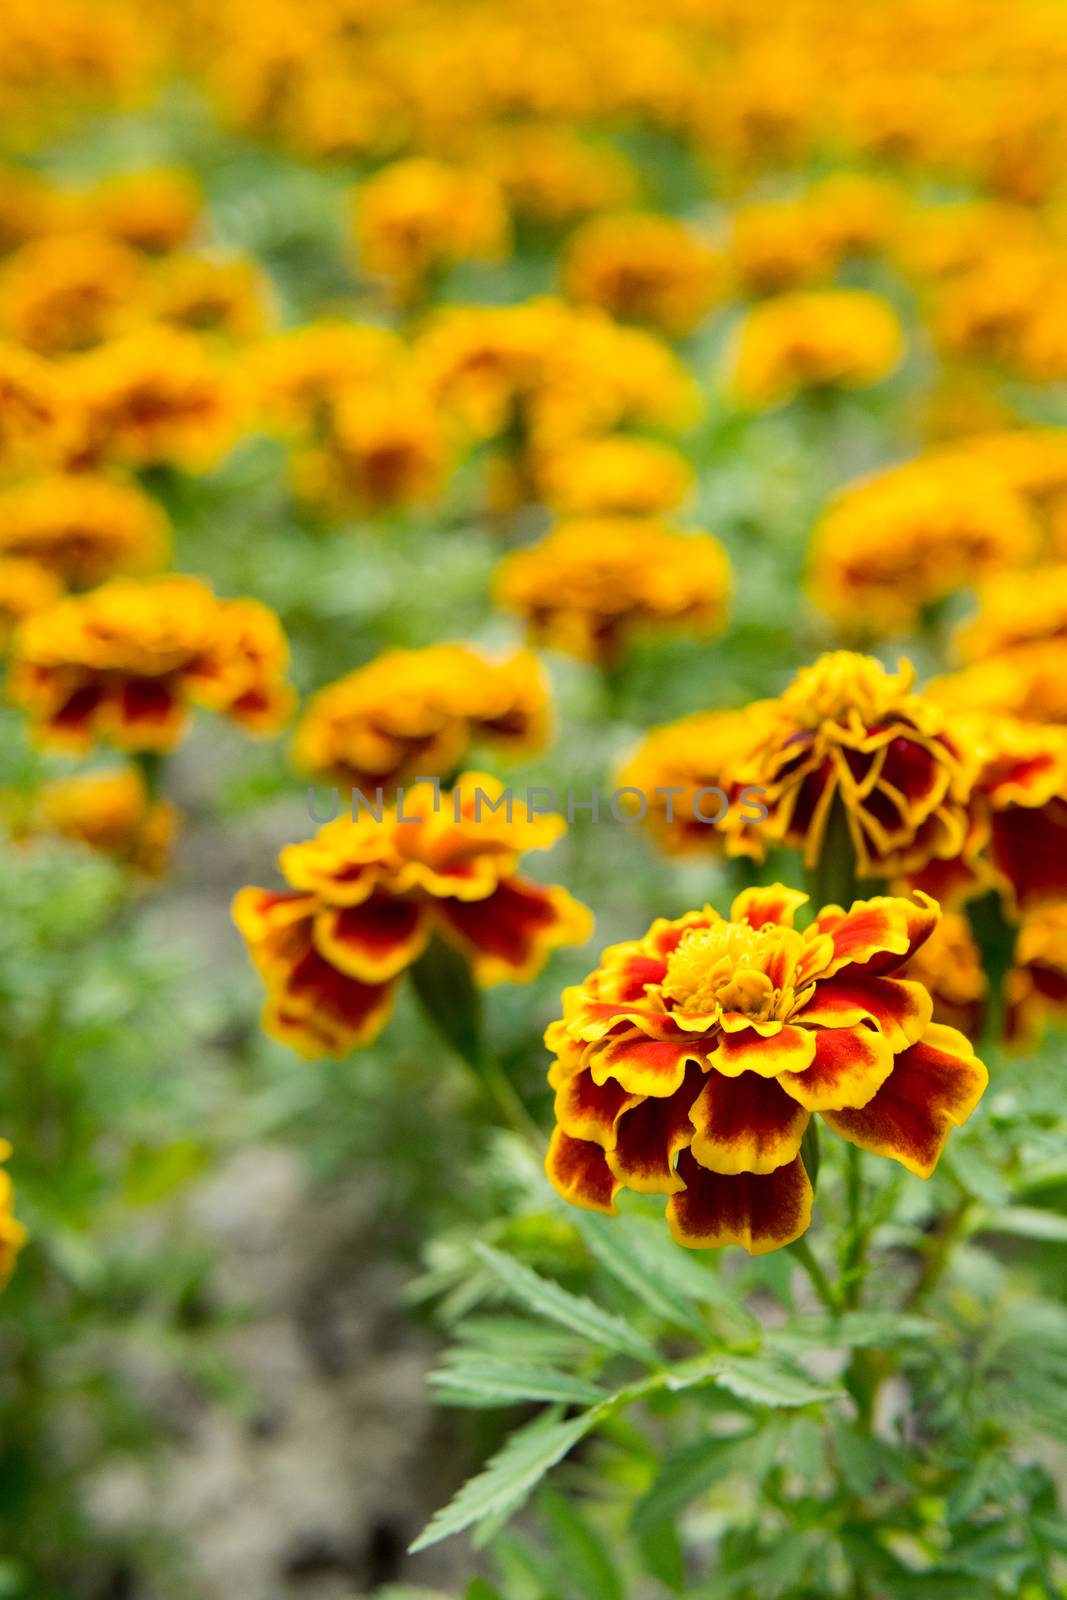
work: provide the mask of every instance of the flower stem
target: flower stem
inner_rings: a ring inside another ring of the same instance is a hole
[[[826,905],[837,904],[847,910],[857,895],[857,880],[855,868],[855,853],[844,805],[838,793],[832,802],[822,839],[817,863],[806,872],[808,890],[811,896],[813,911],[818,912]]]
[[[1016,930],[1004,916],[1000,895],[994,891],[967,904],[966,910],[972,933],[979,947],[988,985],[982,1039],[983,1045],[995,1044],[1003,1037],[1005,1017],[1005,983],[1014,960]]]
[[[812,1250],[807,1238],[802,1236],[791,1243],[788,1248],[805,1270],[820,1301],[835,1315],[840,1311],[841,1307],[838,1296]]]

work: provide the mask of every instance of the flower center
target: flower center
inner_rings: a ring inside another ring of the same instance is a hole
[[[661,992],[684,1013],[738,1012],[755,1020],[785,1019],[797,1005],[798,964],[808,947],[797,931],[773,925],[757,930],[743,923],[722,922],[711,927],[694,929],[685,935],[669,958]]]
[[[896,675],[891,674],[874,658],[847,651],[828,652],[800,672],[780,699],[802,727],[814,729],[828,722],[840,722],[853,713],[866,726],[876,725],[905,700],[914,678],[914,670],[904,662]]]

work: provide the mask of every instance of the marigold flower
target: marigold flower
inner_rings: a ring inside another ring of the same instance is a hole
[[[1026,503],[998,471],[961,452],[934,456],[881,472],[840,492],[830,504],[813,533],[810,586],[816,603],[853,634],[891,636],[914,627],[923,608],[994,573],[1029,560],[1039,546],[1040,530]]]
[[[138,315],[144,303],[146,279],[142,258],[131,248],[105,236],[93,234],[76,235],[62,234],[30,241],[9,258],[0,275],[0,319],[7,336],[42,354],[53,355],[82,350],[114,335]]]
[[[952,718],[963,712],[997,711],[1038,724],[1067,723],[1067,640],[1057,637],[1018,645],[931,682],[927,691]]]
[[[479,985],[532,980],[556,946],[584,943],[593,928],[591,914],[562,888],[538,885],[515,871],[521,854],[550,846],[566,829],[560,818],[529,813],[492,777],[472,771],[458,780],[454,790],[438,797],[432,784],[405,790],[397,807],[327,823],[313,839],[284,848],[278,860],[290,891],[244,888],[234,901],[234,918],[266,987],[265,1030],[307,1057],[342,1056],[376,1038],[390,1015],[399,979],[437,933],[462,953]]]
[[[545,673],[533,653],[524,651],[496,660],[463,644],[443,644],[420,650],[391,650],[310,697],[294,735],[293,760],[303,773],[360,789],[382,788],[388,792],[418,776],[447,777],[465,758],[472,740],[486,739],[498,747],[528,753],[544,746],[549,728],[549,689]]]
[[[880,255],[891,247],[899,236],[904,220],[902,212],[902,192],[896,184],[870,174],[857,172],[837,172],[818,182],[807,191],[803,201],[816,229],[835,259]]]
[[[352,509],[376,512],[432,501],[443,484],[448,462],[448,442],[440,419],[424,394],[409,385],[385,384],[354,387],[337,394],[328,409],[321,441],[301,447],[293,456],[292,476],[297,494],[327,514],[340,514]]]
[[[1066,564],[1000,575],[980,588],[978,615],[959,627],[955,635],[955,649],[964,663],[980,662],[1025,646],[1052,641],[1067,642],[1067,568]]]
[[[631,435],[621,434],[579,441],[546,454],[536,473],[545,503],[561,514],[576,516],[650,516],[673,509],[685,498],[693,484],[693,471],[681,453],[660,442]]]
[[[538,124],[519,126],[495,126],[487,137],[484,151],[479,152],[478,163],[498,184],[515,215],[547,227],[562,228],[596,213],[618,209],[635,199],[636,179],[631,163],[616,149],[592,144],[566,125]]]
[[[1017,1047],[1032,1046],[1038,1041],[1046,1023],[1051,1019],[1061,1020],[1067,1010],[1067,904],[1061,903],[1043,907],[1025,918],[1017,936],[1013,966],[1006,979],[1005,994],[1007,1005],[1006,1032],[1009,1042]]]
[[[537,544],[507,556],[497,568],[496,595],[501,606],[524,617],[531,640],[589,660],[609,663],[618,657],[630,636],[645,627],[678,629],[708,636],[725,624],[730,585],[729,563],[721,544],[707,532],[681,533],[659,522],[617,518],[563,521]]]
[[[638,790],[646,799],[646,823],[659,845],[671,855],[716,850],[762,859],[764,849],[758,830],[723,832],[727,813],[713,822],[707,819],[722,810],[722,801],[710,793],[716,790],[727,796],[732,810],[739,800],[742,786],[737,777],[757,740],[763,711],[759,705],[740,710],[699,712],[650,730],[618,771],[618,785]]]
[[[54,835],[79,843],[130,867],[136,874],[155,881],[165,875],[179,824],[179,812],[167,799],[149,799],[141,771],[133,766],[113,772],[93,773],[54,780],[41,788],[22,833],[27,836]]]
[[[71,413],[66,401],[58,372],[50,363],[17,346],[0,343],[0,467],[37,466],[56,460],[71,423]]]
[[[802,850],[805,865],[811,869],[820,859],[831,811],[836,802],[843,808],[859,877],[881,877],[922,867],[931,859],[958,855],[964,844],[969,771],[945,715],[933,700],[912,690],[915,673],[911,662],[901,661],[894,675],[873,658],[841,651],[825,654],[799,672],[777,701],[759,702],[757,739],[738,775],[739,782],[759,786],[770,816],[759,824],[760,836]],[[746,833],[750,827],[733,813],[726,825]]]
[[[257,264],[245,258],[219,259],[204,255],[182,254],[169,256],[157,266],[149,292],[151,310],[160,322],[197,333],[216,333],[238,344],[265,336],[276,316],[270,283]]]
[[[59,599],[63,591],[58,578],[35,561],[12,557],[0,557],[0,649],[6,650],[17,623],[35,612],[47,609]]]
[[[365,385],[374,385],[396,374],[404,346],[395,333],[383,327],[325,320],[286,331],[266,340],[246,354],[253,386],[268,424],[284,433],[311,432],[339,393]]]
[[[120,573],[150,570],[163,564],[170,543],[166,519],[158,504],[134,484],[118,482],[88,474],[54,474],[31,479],[0,490],[0,553],[5,556],[27,557],[52,571],[68,585],[86,588]]]
[[[9,1279],[14,1268],[16,1256],[26,1242],[27,1236],[25,1228],[13,1215],[14,1191],[12,1181],[6,1169],[0,1167],[0,1288]],[[0,1139],[0,1163],[8,1160],[12,1153],[12,1147],[7,1139]]]
[[[791,293],[761,302],[747,313],[737,336],[731,381],[735,401],[745,409],[764,410],[784,404],[806,389],[826,387],[863,388],[883,380],[898,366],[904,351],[903,333],[894,311],[884,299],[864,291],[842,289]]]
[[[148,325],[79,357],[68,369],[83,420],[82,461],[114,461],[138,467],[166,463],[191,471],[207,470],[234,445],[244,416],[244,397],[235,372],[212,357],[201,339],[187,331]]]
[[[831,277],[839,255],[839,248],[827,228],[816,226],[809,205],[802,200],[751,203],[737,208],[732,217],[728,259],[731,276],[744,291],[757,296],[774,295],[824,281]]]
[[[967,1037],[978,1037],[983,1027],[988,980],[982,966],[981,953],[965,916],[945,911],[928,939],[911,957],[899,971],[899,976],[920,985],[931,995],[933,1021],[958,1029]]]
[[[723,270],[720,257],[698,234],[676,219],[653,214],[634,213],[596,217],[580,227],[570,238],[563,265],[563,285],[568,296],[577,302],[598,305],[620,320],[645,324],[674,338],[686,335],[702,320],[723,290]]]
[[[84,595],[67,597],[29,617],[17,630],[8,682],[9,698],[27,711],[34,735],[43,745],[82,752],[101,739],[129,751],[164,751],[173,747],[184,731],[190,706],[199,705],[223,714],[253,732],[276,732],[291,712],[292,694],[283,677],[288,657],[287,642],[274,613],[254,600],[221,600],[195,578],[168,576],[148,580],[116,579]]]
[[[202,194],[192,174],[184,170],[159,168],[126,173],[107,179],[78,199],[77,208],[85,228],[104,234],[144,252],[162,254],[174,250],[186,242],[197,226],[203,207]]]
[[[766,1253],[800,1238],[810,1223],[813,1193],[800,1148],[813,1112],[851,1144],[896,1160],[919,1177],[932,1174],[951,1128],[965,1122],[985,1090],[988,1074],[962,1033],[931,1021],[932,1000],[921,984],[898,977],[900,969],[936,928],[939,908],[926,897],[880,897],[822,909],[803,933],[793,927],[795,913],[808,897],[781,884],[746,890],[734,900],[728,921],[710,907],[654,923],[644,938],[611,946],[586,981],[563,992],[564,1016],[547,1029],[557,1125],[545,1165],[550,1179],[563,1198],[590,1209],[613,1212],[620,1188],[669,1196],[665,1213],[676,1241],[697,1249],[739,1243],[752,1254]]]
[[[419,295],[432,274],[472,259],[497,261],[507,254],[509,243],[508,218],[499,189],[486,175],[421,157],[391,163],[363,184],[356,197],[355,235],[361,265],[366,272],[389,280],[396,298],[404,305]]]
[[[925,281],[944,279],[976,268],[993,253],[1006,247],[1026,248],[1038,242],[1040,235],[1033,212],[1027,209],[985,200],[915,207],[898,237],[898,258],[908,274]]]

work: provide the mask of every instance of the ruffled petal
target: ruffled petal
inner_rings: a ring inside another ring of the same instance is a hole
[[[693,1128],[692,1153],[701,1166],[719,1174],[770,1173],[796,1158],[811,1115],[772,1080],[747,1071],[732,1079],[712,1071],[690,1113]]]
[[[621,1115],[615,1127],[614,1144],[607,1149],[607,1160],[611,1169],[624,1185],[633,1190],[646,1193],[672,1193],[683,1186],[675,1170],[675,1159],[679,1151],[688,1146],[693,1136],[690,1109],[704,1082],[704,1075],[699,1067],[689,1064],[681,1089],[667,1098],[647,1098]]]
[[[792,929],[796,910],[808,901],[809,895],[779,884],[767,887],[752,887],[741,892],[733,901],[730,914],[733,921],[747,923],[756,930],[770,923]]]
[[[830,935],[833,946],[833,957],[823,976],[830,977],[849,965],[863,965],[867,976],[883,976],[901,967],[929,937],[938,921],[939,907],[927,896],[917,891],[914,897],[879,897],[854,903],[847,913],[837,906],[826,907],[815,919],[814,930]]]
[[[423,952],[431,930],[428,912],[418,903],[378,893],[357,907],[325,908],[315,918],[313,939],[317,950],[339,971],[367,983],[383,983],[405,969]]]
[[[676,1094],[684,1081],[687,1063],[694,1062],[701,1067],[705,1066],[706,1052],[693,1038],[654,1039],[636,1029],[611,1037],[592,1047],[587,1058],[595,1083],[602,1084],[612,1078],[628,1093],[661,1097]]]
[[[669,1199],[666,1214],[673,1237],[689,1248],[708,1248],[737,1243],[754,1256],[784,1247],[803,1234],[809,1225],[814,1194],[800,1156],[769,1174],[726,1175],[709,1172],[699,1165],[690,1151],[683,1151],[678,1158],[678,1173],[687,1187]]]
[[[469,958],[476,982],[482,985],[533,979],[554,947],[584,943],[593,930],[593,915],[563,888],[542,886],[514,875],[500,882],[493,892],[481,900],[434,900],[433,909],[446,936]]]
[[[804,1072],[783,1074],[778,1081],[785,1094],[811,1112],[863,1107],[870,1101],[894,1069],[894,1052],[888,1037],[875,1029],[861,1024],[853,1027],[815,1029],[816,1050],[812,1063]]]
[[[600,1085],[595,1082],[590,1071],[586,1069],[571,1074],[558,1086],[554,1110],[557,1123],[572,1139],[595,1143],[606,1149],[615,1143],[617,1122],[621,1115],[638,1101],[639,1096],[627,1093],[612,1078]]]
[[[391,1014],[397,981],[371,986],[341,973],[326,962],[314,949],[309,948],[280,986],[269,995],[263,1019],[266,1031],[310,1059],[324,1055],[341,1058],[357,1047],[372,1043]]]
[[[714,1070],[728,1077],[736,1077],[743,1072],[751,1072],[766,1078],[775,1078],[784,1071],[803,1072],[811,1063],[815,1050],[814,1031],[787,1024],[770,1036],[764,1036],[751,1027],[735,1032],[723,1032],[716,1049],[710,1057],[710,1064]]]
[[[931,1175],[952,1127],[961,1125],[975,1108],[989,1080],[985,1066],[976,1058],[968,1040],[955,1029],[939,1024],[930,1024],[922,1040],[896,1058],[892,1073],[870,1102],[862,1109],[825,1112],[825,1121],[843,1137],[869,1151],[893,1158],[920,1177]]]
[[[621,1185],[608,1166],[602,1149],[597,1144],[573,1138],[557,1127],[551,1138],[545,1164],[545,1171],[554,1188],[566,1201],[584,1208],[614,1214],[615,1210],[615,1197]]]
[[[923,984],[910,980],[875,977],[847,968],[835,977],[819,982],[812,1000],[797,1014],[797,1020],[806,1025],[816,1025],[834,1028],[848,1028],[864,1021],[873,1022],[889,1040],[894,1050],[899,1052],[918,1041],[932,1017],[932,999]]]

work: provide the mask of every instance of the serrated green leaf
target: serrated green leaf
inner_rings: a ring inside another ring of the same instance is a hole
[[[559,1462],[596,1422],[598,1413],[592,1410],[561,1422],[552,1413],[539,1417],[513,1433],[484,1469],[465,1483],[450,1503],[437,1513],[409,1548],[409,1553],[414,1554],[489,1518],[502,1518],[510,1515],[522,1505],[547,1471]]]
[[[794,1407],[839,1398],[846,1392],[839,1386],[820,1384],[803,1374],[759,1357],[730,1357],[725,1359],[714,1381],[737,1397],[770,1407]]]
[[[430,1375],[429,1382],[439,1390],[462,1391],[465,1397],[474,1396],[489,1405],[504,1405],[536,1401],[590,1406],[608,1398],[608,1391],[564,1372],[531,1363],[523,1365],[494,1361],[475,1352],[453,1352],[448,1364]]]
[[[565,1330],[533,1319],[516,1316],[495,1315],[491,1316],[472,1316],[465,1319],[452,1331],[459,1346],[476,1348],[502,1356],[519,1354],[528,1358],[551,1361],[580,1356],[585,1349],[584,1341]]]
[[[600,1347],[626,1354],[641,1362],[656,1364],[659,1358],[654,1348],[618,1316],[605,1311],[586,1298],[574,1294],[503,1253],[483,1244],[474,1246],[477,1254],[512,1297],[541,1317],[561,1324]]]
[[[843,1349],[894,1345],[902,1341],[928,1338],[937,1332],[936,1325],[925,1318],[889,1311],[849,1311],[836,1316],[819,1315],[793,1318],[785,1327],[768,1332],[765,1342],[768,1348],[804,1350],[817,1349]]]
[[[708,1329],[697,1307],[662,1266],[674,1247],[673,1241],[660,1240],[660,1249],[654,1262],[642,1259],[635,1229],[629,1226],[631,1219],[612,1219],[589,1213],[579,1213],[575,1226],[599,1264],[627,1290],[667,1324],[685,1328],[699,1338],[708,1339]]]
[[[660,1525],[671,1520],[687,1505],[742,1466],[752,1434],[725,1439],[702,1439],[678,1451],[662,1464],[650,1488],[636,1504],[630,1521],[636,1535],[649,1534]]]
[[[574,1502],[547,1487],[541,1491],[540,1501],[552,1538],[555,1551],[563,1565],[568,1587],[587,1600],[624,1600],[624,1583],[613,1561],[607,1545]]]

